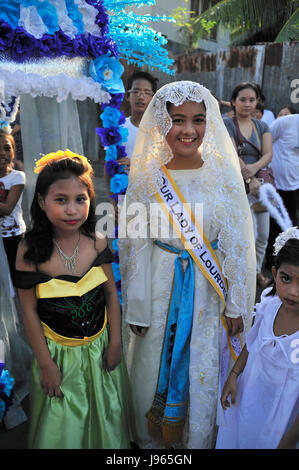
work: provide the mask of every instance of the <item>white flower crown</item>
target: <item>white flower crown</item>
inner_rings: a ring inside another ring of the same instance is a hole
[[[275,239],[273,255],[276,256],[288,240],[294,238],[299,240],[299,231],[298,227],[291,227],[289,228],[283,232]]]

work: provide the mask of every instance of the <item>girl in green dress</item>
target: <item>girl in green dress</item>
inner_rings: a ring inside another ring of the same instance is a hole
[[[111,265],[113,258],[105,238],[95,231],[94,189],[92,182],[92,168],[85,157],[74,154],[68,150],[46,155],[37,162],[35,171],[38,175],[31,211],[32,225],[18,249],[16,278],[26,331],[35,357],[32,366],[30,393],[31,410],[29,440],[29,448],[58,449],[129,448],[133,435],[131,420],[130,391],[125,363],[122,359],[120,307]]]

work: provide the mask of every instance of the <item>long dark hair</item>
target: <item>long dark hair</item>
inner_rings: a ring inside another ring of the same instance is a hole
[[[66,157],[59,160],[53,160],[48,164],[44,168],[39,174],[36,183],[35,191],[30,211],[31,219],[31,224],[30,228],[25,235],[25,239],[28,248],[24,256],[25,260],[36,264],[45,262],[50,259],[54,248],[53,239],[53,228],[45,213],[40,207],[38,200],[39,196],[45,198],[51,185],[58,180],[67,179],[73,176],[77,177],[87,188],[90,201],[90,207],[88,217],[80,229],[87,236],[94,238],[96,220],[95,211],[95,195],[92,180],[93,171],[90,165],[79,158],[72,158]]]
[[[294,238],[290,238],[285,244],[274,258],[274,266],[277,272],[280,267],[284,263],[292,265],[299,266],[299,240]],[[266,295],[273,296],[276,294],[276,286],[275,281],[272,290]]]

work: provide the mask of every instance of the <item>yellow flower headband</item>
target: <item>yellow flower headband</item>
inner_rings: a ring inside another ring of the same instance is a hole
[[[68,149],[64,150],[66,151],[59,150],[45,155],[37,161],[36,160],[34,172],[38,174],[43,171],[45,167],[54,161],[58,161],[65,158],[78,158],[90,168],[90,172],[92,172],[92,169],[89,163],[87,158],[83,156],[72,152]]]

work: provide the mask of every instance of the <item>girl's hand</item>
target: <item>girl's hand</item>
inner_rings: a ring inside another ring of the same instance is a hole
[[[109,372],[115,369],[117,365],[121,362],[122,353],[121,352],[121,346],[112,346],[110,343],[109,345],[105,350],[103,355],[103,359],[102,366],[103,364],[103,369]]]
[[[41,386],[45,392],[50,398],[55,396],[56,397],[63,397],[60,387],[62,374],[57,366],[53,360],[48,364],[40,368],[40,380]]]
[[[120,165],[124,165],[126,170],[129,170],[130,168],[130,158],[126,157],[122,158],[116,161]]]
[[[225,315],[226,324],[227,322],[229,336],[233,336],[237,334],[238,333],[242,332],[244,327],[242,317],[233,318],[227,317]]]
[[[259,196],[259,190],[261,186],[261,184],[257,178],[253,177],[251,180],[251,182],[249,184],[249,193],[258,198]]]
[[[224,385],[220,401],[223,408],[225,410],[230,407],[230,403],[234,404],[236,399],[237,385],[237,377],[234,373],[230,373],[230,374]],[[231,395],[231,397],[230,402],[228,399],[229,395]]]
[[[249,178],[251,178],[255,175],[258,170],[254,164],[248,164],[244,166],[241,171],[242,175],[245,180]]]
[[[138,335],[136,336],[144,337],[148,329],[148,327],[142,327],[137,325],[131,324],[130,323],[130,327],[134,334]]]

